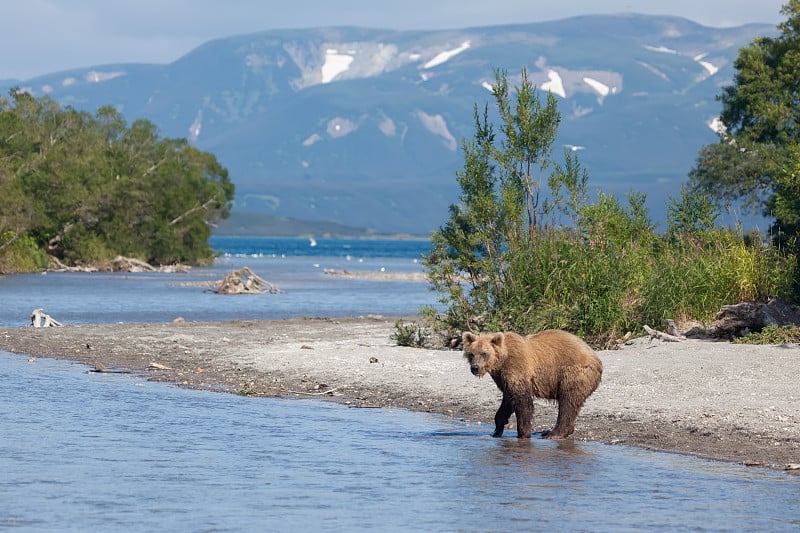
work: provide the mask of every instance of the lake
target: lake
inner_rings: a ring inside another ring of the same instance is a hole
[[[29,323],[31,312],[39,307],[63,324],[131,322],[169,322],[180,316],[189,321],[200,321],[278,319],[309,316],[415,315],[423,305],[436,305],[436,297],[426,283],[399,281],[387,283],[358,279],[346,279],[325,274],[325,269],[354,271],[421,272],[420,256],[429,248],[426,241],[347,240],[318,239],[315,247],[306,239],[217,238],[211,243],[223,254],[213,266],[192,269],[187,273],[95,273],[53,272],[0,277],[0,326],[20,326]],[[281,294],[236,297],[216,295],[203,289],[200,284],[221,280],[227,273],[246,266],[282,290]]]
[[[594,443],[490,438],[490,428],[443,416],[385,409],[356,409],[324,401],[247,398],[205,391],[186,390],[133,375],[96,374],[75,363],[0,354],[0,530],[23,531],[256,531],[493,531],[551,529],[566,531],[731,531],[738,530],[797,531],[800,527],[800,479],[785,473],[627,447]],[[357,251],[347,242],[318,242],[314,248],[301,239],[284,242],[238,240],[223,249],[218,265],[186,274],[42,274],[0,278],[0,329],[24,325],[32,308],[41,307],[63,323],[166,321],[180,314],[190,321],[337,314],[413,314],[417,307],[436,301],[424,284],[353,281],[323,275],[321,268],[420,269],[416,255],[425,244],[355,244],[369,250]],[[233,266],[247,266],[287,291],[278,295],[227,297],[207,293],[195,286],[175,285],[175,280],[214,280]]]

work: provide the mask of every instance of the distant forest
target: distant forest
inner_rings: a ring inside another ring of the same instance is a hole
[[[208,239],[215,224],[229,215],[234,193],[234,185],[214,155],[194,149],[185,139],[161,138],[154,124],[146,120],[135,120],[130,126],[112,106],[101,107],[94,115],[63,106],[46,97],[36,98],[18,90],[11,90],[8,98],[0,98],[0,194],[0,272],[22,272],[46,268],[51,257],[70,265],[92,264],[109,260],[119,255],[135,258],[157,265],[206,263],[214,258]]]

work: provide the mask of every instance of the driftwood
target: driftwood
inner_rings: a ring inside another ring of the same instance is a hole
[[[151,370],[174,370],[174,369],[168,366],[155,362],[151,362],[148,366],[147,368]]]
[[[129,272],[133,273],[140,272],[182,273],[188,272],[191,267],[179,264],[175,265],[163,265],[155,266],[138,259],[119,255],[111,261],[109,265],[102,264],[99,268],[102,270],[109,270],[115,272]]]
[[[115,272],[153,272],[157,270],[157,268],[144,261],[138,259],[121,256],[116,256],[111,263],[111,270]]]
[[[651,340],[653,339],[657,339],[668,342],[678,342],[682,341],[686,339],[684,336],[674,335],[655,330],[647,325],[643,325],[643,329],[649,334]]]
[[[144,261],[134,258],[118,255],[113,260],[107,261],[102,261],[91,264],[70,266],[65,264],[55,256],[49,256],[49,269],[54,271],[71,272],[132,272],[130,273],[145,272],[180,273],[189,271],[191,267],[184,265],[168,265],[154,266]]]
[[[752,332],[759,332],[768,326],[780,326],[800,325],[800,310],[779,297],[772,297],[766,302],[742,302],[737,304],[722,306],[715,319],[709,327],[696,326],[681,334],[678,330],[673,320],[664,320],[670,333],[658,331],[646,325],[642,327],[651,338],[669,342],[681,341],[688,338],[697,339],[732,339],[744,336]]]
[[[768,326],[781,326],[800,325],[800,310],[779,297],[771,297],[768,302],[742,302],[738,304],[723,306],[709,328],[697,327],[693,328],[685,334],[690,337],[731,339],[744,336],[752,332],[759,332]]]
[[[99,269],[95,266],[69,266],[64,263],[54,256],[50,255],[48,258],[48,269],[53,271],[70,272],[97,272]]]
[[[64,325],[54,319],[49,315],[43,312],[43,309],[39,308],[32,311],[31,318],[31,326],[35,328],[46,327],[61,327]]]
[[[218,294],[260,294],[266,292],[272,294],[281,293],[280,289],[266,280],[257,275],[248,267],[244,267],[236,271],[229,273],[224,279],[220,281],[216,287],[210,291]]]

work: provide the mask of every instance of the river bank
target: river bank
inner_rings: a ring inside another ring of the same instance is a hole
[[[111,324],[70,326],[59,328],[0,328],[0,349],[33,357],[49,357],[77,361],[105,371],[129,371],[149,379],[172,382],[182,386],[258,396],[304,397],[334,400],[355,407],[392,407],[443,413],[477,424],[486,424],[487,434],[493,430],[491,421],[501,396],[491,379],[477,379],[470,374],[460,352],[397,347],[390,339],[396,320],[382,317],[335,319],[295,319],[271,321],[182,322],[163,324]],[[703,456],[713,459],[781,469],[800,462],[800,394],[797,383],[800,349],[796,346],[756,346],[692,340],[676,343],[638,339],[620,349],[597,352],[604,364],[603,382],[587,402],[577,422],[574,438]],[[556,406],[537,400],[534,431],[549,429],[555,421]]]

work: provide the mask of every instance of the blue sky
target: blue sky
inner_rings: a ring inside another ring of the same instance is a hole
[[[273,29],[346,25],[394,29],[441,29],[513,23],[536,22],[589,14],[628,13],[662,14],[680,16],[708,26],[732,26],[755,22],[776,24],[783,20],[779,10],[786,0],[563,0],[533,2],[528,0],[309,0],[120,0],[4,0],[0,13],[0,79],[24,79],[61,70],[109,63],[130,62],[168,63],[210,39]]]

